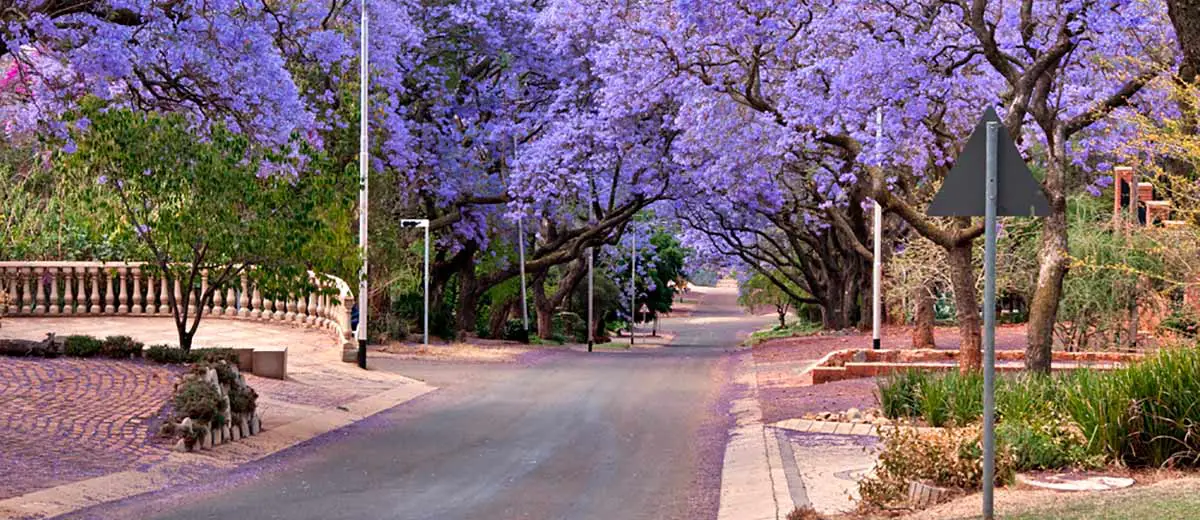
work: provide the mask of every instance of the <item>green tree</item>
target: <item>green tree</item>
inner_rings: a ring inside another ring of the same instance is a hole
[[[73,134],[77,150],[67,156],[64,163],[111,192],[108,225],[135,236],[143,257],[150,260],[149,272],[165,279],[170,287],[178,280],[184,289],[179,298],[168,290],[168,305],[173,314],[181,348],[189,350],[203,313],[196,310],[211,304],[215,292],[237,283],[244,273],[272,299],[314,290],[308,271],[339,274],[352,273],[355,256],[350,232],[357,183],[351,167],[335,168],[327,158],[302,141],[294,140],[292,150],[270,150],[257,146],[245,136],[216,125],[200,136],[184,117],[106,108],[96,101],[86,103],[83,113],[91,123]],[[201,282],[207,272],[207,287]]]
[[[777,313],[781,330],[787,326],[786,316],[793,306],[793,299],[789,294],[761,273],[755,273],[751,278],[741,285],[738,300],[739,304],[753,312],[763,307],[770,307]],[[791,290],[798,294],[803,292],[800,288],[792,286]],[[789,277],[775,277],[787,281]]]

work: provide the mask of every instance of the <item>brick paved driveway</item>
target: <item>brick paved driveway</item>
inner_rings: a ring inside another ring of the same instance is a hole
[[[28,359],[0,357],[0,499],[114,472],[141,469],[165,460],[170,446],[154,442],[156,424],[149,424],[169,398],[180,368],[150,363],[96,359]],[[200,324],[194,344],[199,347],[250,346],[287,347],[289,376],[285,382],[246,374],[247,382],[259,393],[259,413],[267,430],[395,387],[405,381],[400,375],[360,370],[353,364],[341,362],[341,349],[329,331],[249,321],[209,319]],[[8,317],[0,330],[0,338],[43,339],[49,331],[59,335],[84,334],[100,337],[117,334],[128,335],[146,344],[178,343],[171,318],[142,317]],[[217,451],[191,454],[202,459],[219,459],[228,455]]]
[[[0,499],[18,495],[34,490],[123,470],[134,469],[163,460],[168,452],[166,446],[152,442],[151,422],[170,395],[178,368],[132,361],[64,359],[28,359],[0,357],[0,458]]]

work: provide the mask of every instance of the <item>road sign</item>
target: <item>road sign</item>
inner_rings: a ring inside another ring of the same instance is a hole
[[[933,216],[985,216],[986,126],[988,122],[1001,123],[993,108],[988,108],[976,126],[968,141],[929,207],[926,214]],[[998,185],[997,216],[1045,216],[1049,214],[1049,207],[1039,184],[1033,177],[1011,137],[1003,125],[999,125],[997,164]]]
[[[1050,210],[1040,186],[1033,177],[1010,136],[993,109],[989,108],[976,126],[965,147],[927,211],[930,216],[985,216],[985,253],[984,258],[985,278],[983,312],[983,483],[982,512],[985,520],[994,519],[993,499],[995,468],[994,396],[995,362],[995,297],[997,216],[1046,216]]]

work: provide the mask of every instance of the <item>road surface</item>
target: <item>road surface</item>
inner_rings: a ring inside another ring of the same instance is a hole
[[[215,486],[182,486],[77,513],[77,518],[246,519],[522,519],[687,519],[716,518],[722,457],[729,423],[727,385],[732,355],[741,335],[771,320],[743,315],[729,289],[708,294],[690,318],[665,318],[662,328],[679,332],[671,346],[630,351],[562,352],[530,365],[458,364],[372,359],[372,369],[393,370],[438,386],[439,390],[362,422],[226,474],[214,476]]]

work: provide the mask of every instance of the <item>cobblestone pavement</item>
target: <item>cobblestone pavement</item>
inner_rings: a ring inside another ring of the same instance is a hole
[[[157,425],[154,421],[170,396],[176,377],[185,369],[143,362],[99,359],[31,359],[0,356],[0,483],[0,500],[120,471],[141,471],[165,461],[171,446],[154,441]],[[259,394],[259,409],[264,429],[273,429],[396,387],[410,381],[396,374],[363,370],[341,360],[341,349],[329,331],[237,320],[210,319],[201,322],[195,341],[195,347],[253,346],[288,347],[288,380],[276,380],[246,374],[248,384]],[[9,318],[5,319],[0,338],[43,339],[49,331],[61,336],[81,333],[94,336],[127,335],[146,344],[177,344],[177,337],[172,319],[147,317],[66,318]],[[217,463],[252,458],[244,446],[186,455],[201,463]]]
[[[23,359],[0,357],[0,444],[3,448],[0,458],[0,499],[51,486],[156,463],[164,459],[168,452],[165,446],[153,442],[152,422],[170,395],[178,369],[132,361],[63,359]]]

